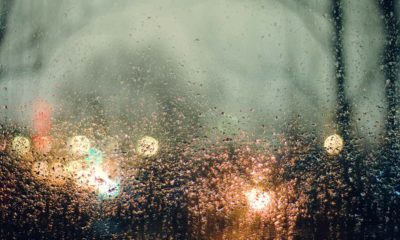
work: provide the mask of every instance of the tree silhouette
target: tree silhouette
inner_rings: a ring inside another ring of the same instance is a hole
[[[398,74],[399,74],[399,45],[398,41],[399,27],[399,18],[396,9],[396,1],[392,0],[378,0],[377,3],[382,15],[382,21],[384,32],[384,43],[381,62],[385,83],[386,113],[384,139],[384,144],[380,165],[381,173],[379,177],[383,180],[382,193],[382,214],[388,220],[384,224],[384,232],[387,238],[396,239],[400,238],[400,233],[395,228],[399,223],[399,219],[400,215],[398,209],[400,184],[399,177],[399,165],[398,160],[400,144],[399,141],[399,121],[398,117],[399,105]]]
[[[399,122],[397,112],[399,109],[399,92],[398,88],[399,58],[399,44],[398,42],[399,26],[400,28],[398,15],[396,11],[396,5],[394,0],[379,0],[378,4],[381,11],[385,36],[384,43],[384,47],[382,59],[383,71],[385,82],[385,94],[387,106],[386,109],[385,136],[385,156],[388,161],[396,160],[395,159],[399,152],[399,139],[396,137],[399,131]],[[391,174],[388,171],[387,174]]]

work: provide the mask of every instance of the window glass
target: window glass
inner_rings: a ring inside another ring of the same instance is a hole
[[[319,0],[89,1],[22,1],[2,0],[0,4],[0,239],[400,239],[400,169],[399,4],[396,0]]]

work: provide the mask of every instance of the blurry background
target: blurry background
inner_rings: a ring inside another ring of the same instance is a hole
[[[65,136],[86,134],[101,147],[108,146],[109,137],[118,139],[122,167],[126,185],[114,208],[106,204],[91,208],[63,191],[37,190],[46,213],[52,213],[52,206],[79,217],[68,224],[61,223],[68,214],[57,216],[31,213],[28,206],[22,215],[41,216],[37,224],[47,225],[46,218],[55,219],[53,228],[32,233],[32,239],[64,237],[69,238],[86,236],[87,228],[78,226],[95,215],[101,217],[89,225],[92,238],[133,235],[117,235],[128,229],[138,234],[137,238],[146,238],[145,232],[159,232],[152,238],[247,239],[292,238],[297,235],[299,239],[355,239],[363,237],[381,239],[399,237],[399,213],[395,209],[400,197],[399,164],[399,18],[399,7],[395,0],[287,0],[121,1],[22,1],[0,0],[0,110],[1,136],[12,135],[16,132],[32,136],[43,130],[36,122],[38,118],[49,120],[53,128],[51,133],[60,137],[59,146],[67,145]],[[271,177],[256,184],[280,193],[273,196],[286,204],[261,221],[266,227],[260,232],[242,222],[243,235],[229,230],[234,224],[228,219],[243,215],[221,199],[232,199],[224,191],[249,185],[245,177],[257,170]],[[22,237],[34,225],[21,225],[18,220],[6,221],[18,207],[12,205],[13,199],[35,199],[35,190],[29,187],[31,182],[8,155],[2,153],[2,179],[24,179],[25,185],[9,181],[2,188],[2,220],[8,224],[4,236]],[[161,154],[154,162],[135,163],[133,167],[126,162],[138,160],[133,142],[145,135],[151,135],[160,140]],[[336,156],[327,156],[322,147],[324,139],[337,133],[343,141]],[[246,141],[257,144],[255,152],[240,144]],[[161,223],[171,228],[164,234]],[[72,235],[76,229],[82,230],[82,235]],[[134,206],[129,204],[136,201],[141,203]],[[259,142],[265,143],[260,151]]]
[[[129,119],[134,118],[140,101],[146,102],[145,113],[159,112],[170,103],[183,98],[185,107],[202,108],[204,125],[214,124],[207,115],[214,107],[238,120],[241,127],[253,131],[261,123],[279,130],[288,119],[301,116],[300,125],[307,128],[334,131],[336,95],[335,51],[333,44],[334,31],[331,16],[331,1],[240,1],[166,2],[122,1],[117,3],[72,1],[64,2],[38,1],[31,2],[3,1],[2,7],[1,76],[1,97],[3,122],[6,118],[29,126],[32,102],[39,97],[54,104],[62,116],[85,112],[82,118],[101,115],[95,107],[84,107],[95,102],[104,112],[101,117],[107,119],[126,113]],[[353,118],[357,120],[355,124],[363,137],[374,138],[381,132],[384,120],[385,98],[384,93],[385,81],[382,70],[381,58],[385,40],[382,16],[376,1],[353,1],[344,3],[345,13],[343,24],[343,54],[346,78],[345,84],[348,101],[352,102]],[[69,95],[74,96],[74,101],[67,100]]]

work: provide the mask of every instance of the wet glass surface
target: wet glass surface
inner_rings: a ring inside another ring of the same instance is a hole
[[[337,0],[128,1],[23,1],[1,0],[0,8],[0,239],[319,239],[400,239],[400,216],[399,39],[399,3],[394,0],[341,1]]]

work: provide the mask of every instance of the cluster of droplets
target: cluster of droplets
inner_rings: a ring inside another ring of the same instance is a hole
[[[65,156],[56,156],[52,153],[51,157],[47,156],[54,145],[50,137],[28,137],[19,135],[12,138],[9,152],[22,163],[25,163],[31,167],[31,174],[36,180],[41,181],[47,184],[60,186],[65,185],[68,180],[72,180],[78,186],[89,190],[93,190],[103,199],[115,197],[119,194],[121,181],[120,162],[117,154],[110,154],[106,155],[102,151],[97,149],[89,138],[83,135],[77,135],[68,139],[64,147],[62,152]],[[145,136],[137,141],[135,152],[140,156],[145,157],[151,157],[157,154],[159,149],[159,145],[158,140],[149,136]],[[115,143],[111,148],[115,149],[118,143]],[[112,145],[114,143],[108,142]]]
[[[139,229],[126,228],[119,235],[150,231],[147,227],[162,222],[164,227],[161,234],[155,237],[172,236],[179,234],[188,237],[203,236],[207,238],[239,239],[282,238],[290,238],[294,236],[298,219],[307,216],[307,181],[302,182],[297,179],[284,177],[287,172],[287,165],[295,166],[299,158],[293,158],[284,150],[286,142],[282,141],[283,148],[274,149],[269,143],[262,140],[247,140],[234,142],[225,138],[215,141],[207,141],[199,144],[197,139],[190,143],[185,142],[174,145],[163,145],[161,150],[158,140],[153,137],[145,136],[132,143],[131,138],[103,136],[100,140],[82,135],[77,135],[67,138],[64,130],[62,137],[66,140],[60,141],[59,135],[36,138],[19,135],[12,138],[10,155],[14,156],[21,162],[29,162],[30,172],[37,182],[67,188],[73,184],[82,199],[82,192],[94,193],[102,199],[108,199],[108,204],[101,205],[102,218],[97,220],[92,212],[92,226],[96,226],[106,219],[118,219],[116,225],[132,224],[137,227],[144,223],[145,228]],[[327,155],[333,157],[341,152],[344,142],[338,135],[328,136],[323,145]],[[114,149],[123,151],[115,154]],[[128,147],[131,151],[121,150]]]
[[[189,187],[188,194],[191,223],[196,233],[211,239],[218,237],[225,239],[258,239],[274,237],[279,238],[293,236],[297,219],[305,202],[305,197],[298,192],[293,181],[286,182],[277,180],[278,175],[282,175],[281,164],[265,142],[256,141],[231,148],[221,145],[215,149],[204,150],[199,152],[202,156],[193,156],[197,161],[197,179]]]

